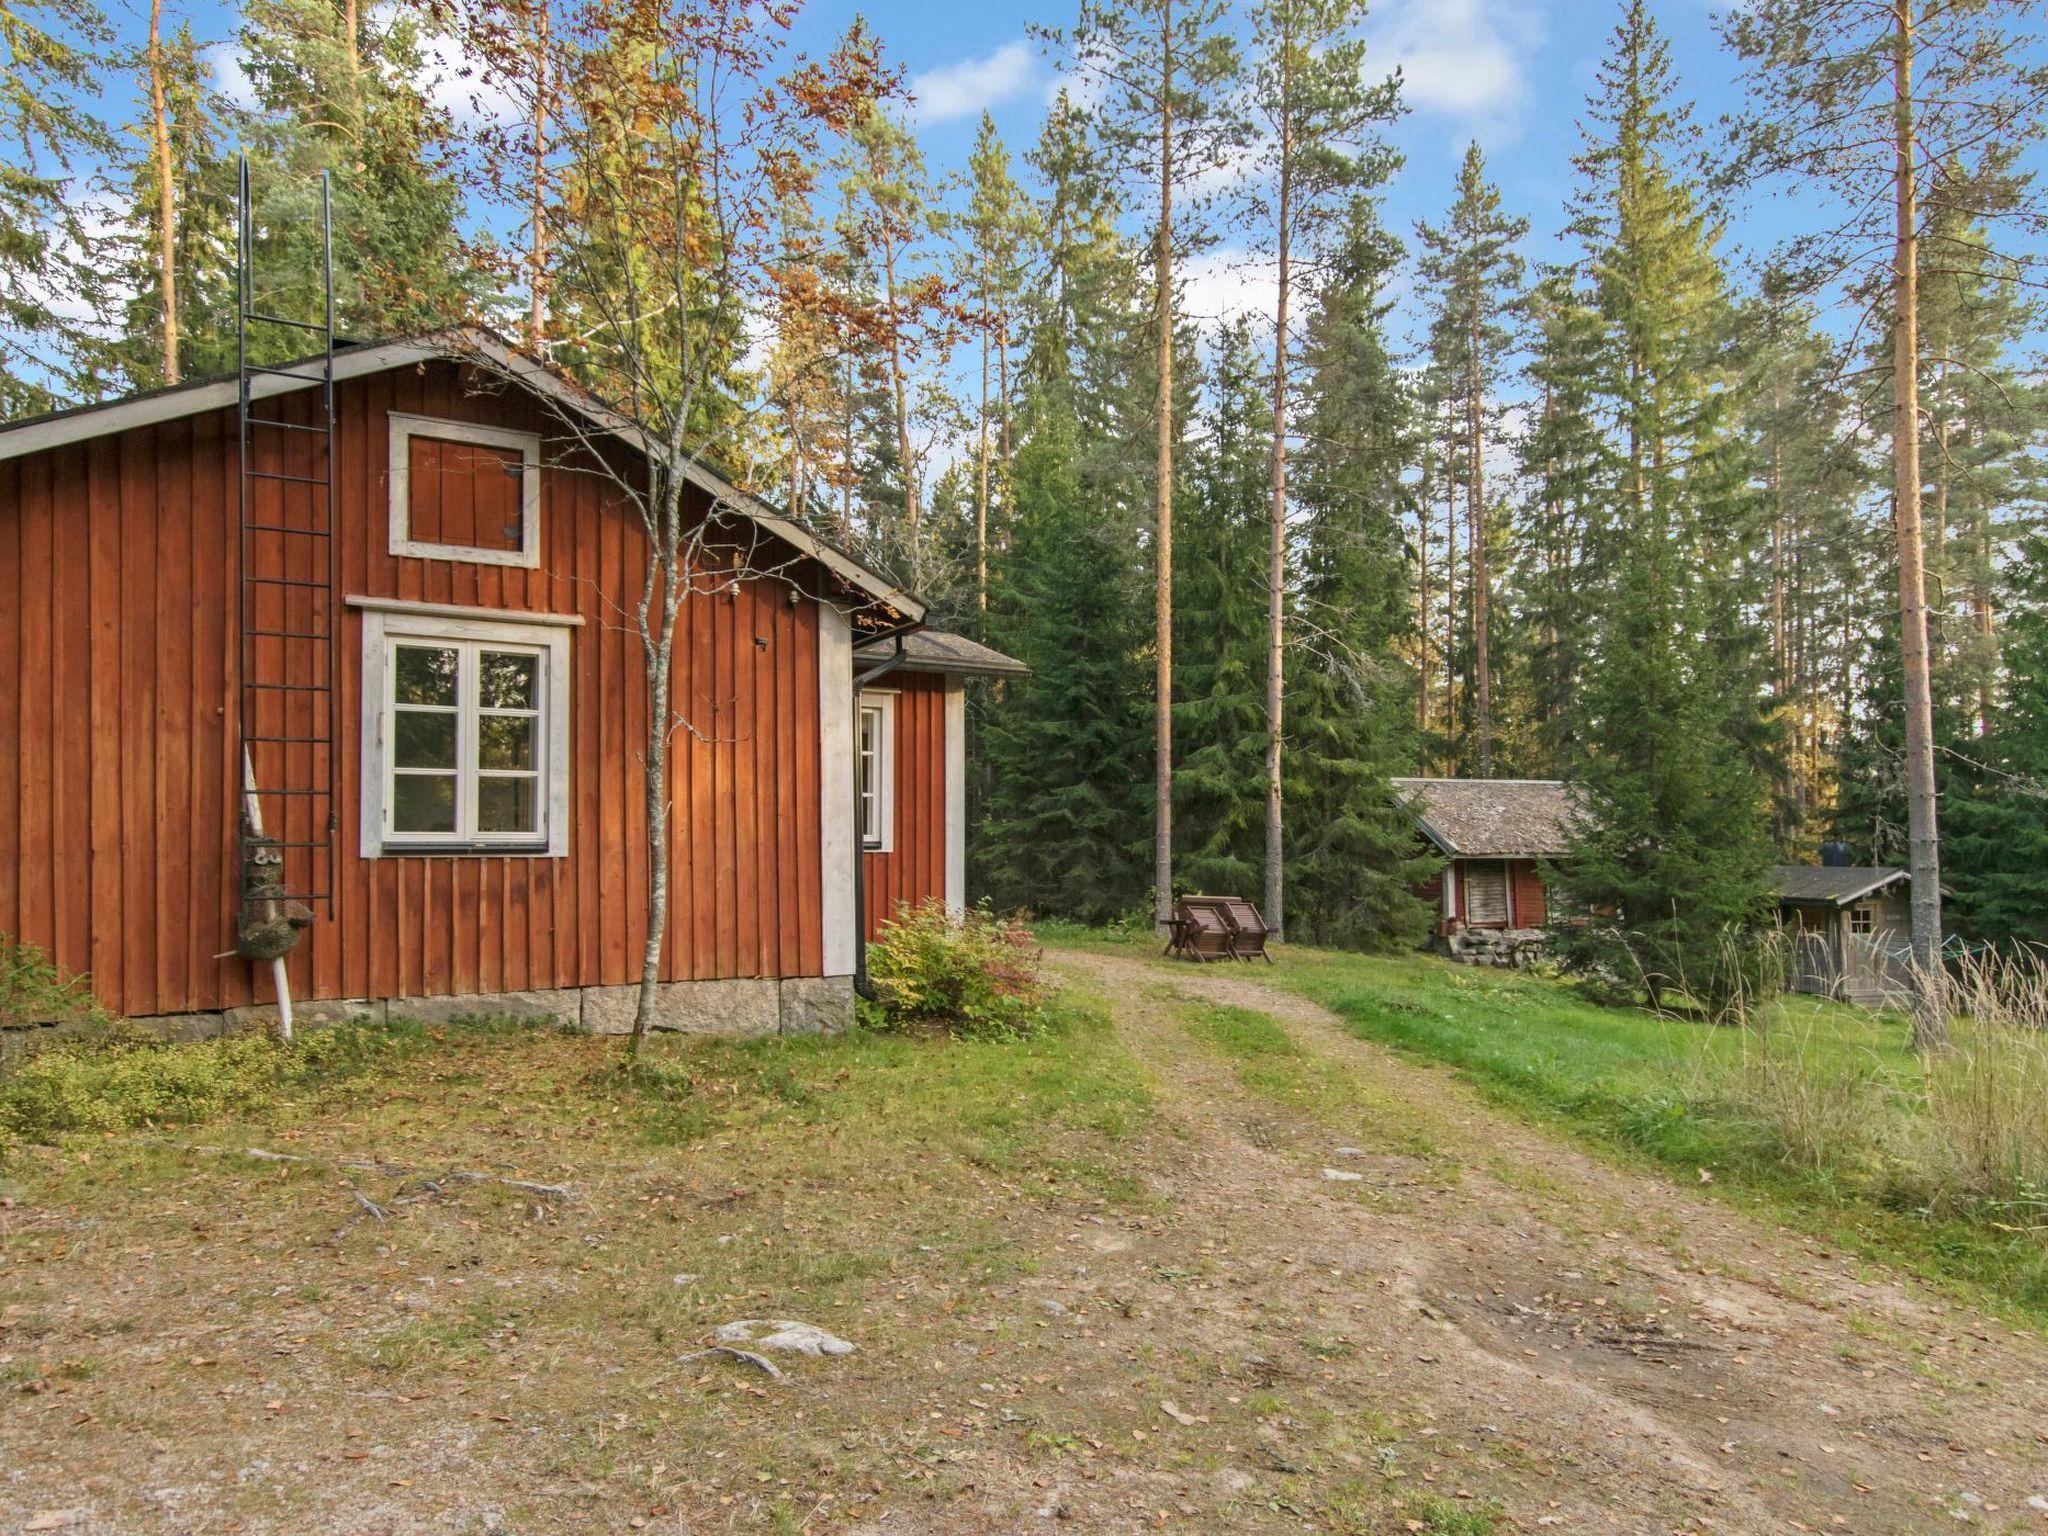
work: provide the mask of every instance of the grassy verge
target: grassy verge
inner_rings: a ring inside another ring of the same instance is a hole
[[[1752,1029],[1720,1027],[1596,1004],[1545,976],[1456,966],[1422,955],[1364,955],[1290,947],[1277,968],[1258,976],[1329,1007],[1359,1036],[1457,1069],[1495,1101],[1552,1122],[1598,1144],[1646,1157],[1690,1182],[1706,1171],[1718,1192],[1750,1199],[1845,1248],[1969,1290],[2038,1322],[2048,1319],[2048,1237],[2038,1230],[2039,1214],[1982,1195],[1981,1164],[2008,1154],[1965,1146],[1974,1133],[1945,1115],[1961,1077],[1985,1077],[1990,1056],[1972,1056],[1968,1024],[1957,1026],[1962,1050],[1929,1068],[1910,1051],[1905,1021],[1802,996],[1773,1003]],[[1143,951],[1133,936],[1057,932],[1053,942]]]

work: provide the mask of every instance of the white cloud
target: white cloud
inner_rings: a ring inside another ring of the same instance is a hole
[[[1397,64],[1403,71],[1405,102],[1420,111],[1466,120],[1476,128],[1500,129],[1517,117],[1528,99],[1528,66],[1535,53],[1540,28],[1523,0],[1387,0],[1376,11],[1369,27],[1368,72],[1376,76]]]
[[[1206,331],[1232,320],[1251,317],[1262,329],[1271,330],[1276,312],[1277,274],[1273,260],[1238,247],[1213,249],[1182,262],[1179,273],[1182,313]]]
[[[1031,91],[1040,73],[1037,52],[1026,40],[1018,39],[1003,45],[984,57],[967,59],[915,75],[909,85],[916,103],[915,116],[921,125],[929,125],[975,115]]]

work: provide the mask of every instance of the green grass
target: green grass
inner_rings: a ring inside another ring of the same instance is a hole
[[[1963,1187],[1949,1129],[1929,1111],[1929,1073],[1910,1049],[1907,1021],[1800,995],[1769,1005],[1756,1030],[1719,1026],[1594,1003],[1567,984],[1542,975],[1457,966],[1421,954],[1363,955],[1290,946],[1266,979],[1336,1012],[1357,1036],[1457,1070],[1491,1099],[1606,1147],[1649,1159],[1690,1183],[1707,1169],[1718,1193],[1765,1201],[1774,1212],[1844,1248],[1963,1286],[2036,1322],[2048,1319],[2048,1243],[2040,1233],[2000,1231],[1998,1222],[2029,1223]],[[1142,948],[1137,936],[1059,932],[1049,937],[1081,947]],[[1215,1040],[1251,1043],[1259,1027],[1241,1020],[1207,1026]],[[1284,1057],[1256,1070],[1284,1074],[1308,1070]]]
[[[1117,1045],[1105,1015],[1094,1003],[1063,997],[1050,1004],[1051,1021],[1044,1031],[1027,1039],[972,1039],[875,1033],[775,1038],[666,1052],[660,1049],[618,1078],[615,1091],[637,1103],[643,1139],[656,1146],[749,1134],[771,1121],[830,1137],[848,1126],[886,1125],[894,1139],[1001,1174],[1031,1170],[1038,1178],[1070,1178],[1109,1198],[1129,1198],[1134,1191],[1121,1164],[1088,1154],[1048,1157],[1049,1132],[1080,1132],[1080,1144],[1091,1149],[1128,1139],[1144,1124],[1153,1098],[1135,1061]]]
[[[1360,1036],[1456,1067],[1496,1099],[1555,1119],[1600,1142],[1644,1155],[1688,1179],[1707,1169],[1720,1189],[1759,1195],[1832,1241],[1934,1278],[1964,1282],[2039,1319],[2048,1316],[2048,1245],[2037,1235],[1999,1231],[1994,1209],[1968,1210],[1944,1194],[1920,1061],[1910,1050],[1904,1021],[1803,996],[1773,1004],[1758,1031],[1716,1026],[1595,1004],[1548,977],[1451,966],[1422,956],[1378,957],[1295,951],[1279,980],[1333,1010]]]
[[[1336,1062],[1300,1044],[1279,1021],[1257,1010],[1225,1005],[1195,1004],[1182,1007],[1182,1016],[1198,1040],[1230,1060],[1239,1083],[1254,1096],[1302,1112],[1359,1140],[1371,1139],[1388,1150],[1426,1158],[1436,1150],[1419,1119],[1394,1096],[1377,1091]]]

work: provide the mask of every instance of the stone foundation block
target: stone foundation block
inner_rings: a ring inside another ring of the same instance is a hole
[[[781,1020],[781,1032],[786,1035],[840,1032],[851,1026],[854,1019],[854,995],[851,976],[786,978],[779,983]]]

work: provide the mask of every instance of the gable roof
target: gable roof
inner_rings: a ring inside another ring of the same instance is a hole
[[[1884,891],[1899,883],[1910,883],[1910,874],[1903,869],[1881,866],[1775,866],[1771,871],[1773,887],[1780,902],[1789,905],[1845,906]]]
[[[1029,676],[1030,670],[1024,663],[969,638],[954,633],[928,627],[902,636],[904,657],[899,667],[904,671],[961,676]],[[871,641],[858,648],[857,654],[864,660],[881,660],[891,653],[890,642]]]
[[[1570,846],[1571,805],[1565,784],[1557,780],[1492,780],[1441,778],[1396,778],[1391,781],[1398,802],[1414,813],[1423,831],[1445,854],[1454,857],[1547,857],[1563,854]]]
[[[650,438],[636,423],[560,373],[480,327],[467,327],[426,335],[336,347],[333,374],[337,383],[434,359],[482,366],[646,454],[653,450]],[[0,425],[0,460],[231,406],[238,400],[238,379],[228,375],[166,387],[107,401],[70,407]],[[701,461],[692,457],[684,464],[684,475],[716,504],[730,509],[820,564],[844,582],[913,623],[923,621],[926,606],[892,580],[830,544]],[[255,375],[251,383],[251,399],[262,400],[320,385],[323,358],[294,361]]]

